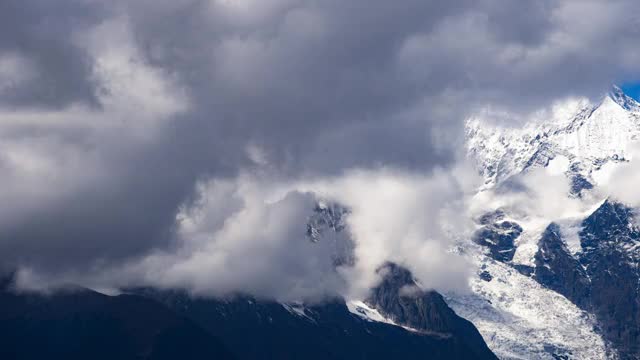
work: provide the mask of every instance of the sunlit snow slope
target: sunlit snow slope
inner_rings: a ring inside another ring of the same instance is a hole
[[[550,119],[530,121],[521,128],[513,128],[492,124],[490,119],[483,117],[472,118],[467,123],[466,131],[468,152],[476,162],[479,170],[484,177],[487,187],[494,186],[518,174],[536,167],[547,166],[551,160],[557,157],[566,158],[566,170],[571,170],[571,176],[581,175],[590,183],[594,183],[593,174],[606,163],[628,160],[631,145],[640,138],[640,104],[623,93],[615,86],[610,94],[596,104],[592,104],[585,100],[577,101],[567,105],[564,111],[552,114]]]

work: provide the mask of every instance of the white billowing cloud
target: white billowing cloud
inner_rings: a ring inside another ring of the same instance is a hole
[[[466,163],[449,170],[436,170],[430,175],[403,172],[388,168],[350,171],[338,176],[293,183],[273,181],[247,174],[232,180],[215,180],[199,183],[197,201],[182,207],[177,220],[180,243],[175,251],[155,253],[129,265],[124,273],[118,271],[97,282],[96,286],[106,287],[123,280],[165,287],[184,287],[197,294],[218,296],[241,291],[284,300],[316,299],[333,294],[361,298],[379,281],[376,269],[386,261],[393,261],[408,267],[424,287],[447,291],[464,291],[472,268],[463,256],[450,252],[458,242],[468,241],[476,228],[472,221],[475,216],[500,207],[525,226],[539,226],[541,232],[550,220],[561,222],[574,252],[579,245],[576,239],[579,220],[601,201],[605,192],[638,206],[638,200],[632,196],[638,172],[633,163],[618,164],[615,169],[616,187],[609,187],[591,197],[570,197],[570,182],[564,173],[569,162],[560,156],[552,161],[549,167],[533,169],[520,178],[524,190],[474,193],[482,181]],[[355,242],[355,265],[335,267],[331,260],[333,248],[326,243],[312,243],[304,236],[305,224],[318,198],[336,200],[348,207],[351,212],[347,219],[350,234]]]
[[[529,172],[524,176],[523,181],[528,190],[524,192],[523,197],[529,198],[526,200],[522,199],[516,206],[522,206],[524,212],[533,216],[546,217],[552,219],[565,217],[568,213],[577,212],[582,206],[580,198],[570,197],[570,181],[564,173],[559,171],[554,166],[542,169],[535,169]],[[562,162],[561,158],[554,161]]]
[[[196,202],[182,208],[177,218],[177,243],[175,248],[169,251],[158,251],[134,260],[125,267],[104,270],[91,274],[69,274],[69,279],[99,287],[113,287],[142,284],[155,286],[184,288],[197,295],[220,296],[242,293],[286,301],[297,300],[316,300],[345,293],[348,285],[340,267],[336,268],[333,261],[335,245],[327,241],[311,242],[306,236],[306,224],[318,199],[311,194],[292,190],[272,201],[267,200],[275,191],[274,186],[249,175],[243,175],[236,179],[227,181],[214,180],[199,184]]]
[[[614,199],[634,207],[640,207],[640,191],[638,191],[638,186],[640,179],[640,144],[634,143],[631,147],[628,155],[627,162],[618,163],[610,162],[603,165],[597,172],[594,177],[603,193],[609,195]]]
[[[462,255],[451,252],[458,242],[467,240],[474,228],[466,209],[466,199],[478,183],[469,181],[468,168],[459,167],[451,171],[437,170],[431,175],[412,174],[389,169],[355,170],[339,176],[309,182],[285,184],[246,174],[231,180],[213,180],[199,183],[196,200],[182,207],[176,219],[177,243],[169,250],[159,250],[116,268],[98,268],[96,272],[70,273],[56,279],[39,278],[27,269],[21,274],[26,286],[37,287],[44,284],[78,282],[97,288],[114,288],[135,285],[184,288],[198,295],[221,296],[237,293],[247,293],[283,301],[302,300],[316,300],[335,295],[363,298],[379,280],[376,270],[387,261],[393,261],[408,267],[424,287],[447,291],[465,291],[472,268]],[[311,242],[306,236],[306,225],[318,199],[336,200],[349,209],[347,233],[355,243],[355,264],[335,264],[336,244],[328,241]]]
[[[474,177],[458,168],[453,171],[436,170],[432,175],[407,174],[386,169],[374,171],[353,171],[342,177],[303,185],[302,188],[314,191],[324,197],[338,199],[352,210],[348,221],[356,246],[356,265],[345,274],[350,279],[352,295],[361,296],[378,280],[374,271],[386,261],[393,261],[407,266],[421,282],[424,287],[445,290],[465,290],[470,268],[463,257],[450,253],[457,240],[468,239],[473,227],[465,208],[467,193],[471,188],[467,182]]]
[[[90,184],[98,186],[102,183],[101,176],[106,175],[95,166],[96,154],[92,151],[83,151],[79,148],[65,143],[56,137],[42,135],[37,137],[21,138],[4,138],[0,144],[0,168],[3,174],[2,185],[0,189],[0,226],[7,226],[21,220],[31,213],[55,204],[57,200]]]
[[[509,220],[514,221],[522,227],[524,232],[517,240],[517,250],[514,256],[514,262],[527,264],[531,263],[538,249],[538,242],[540,237],[552,221],[559,224],[564,238],[572,252],[576,252],[580,247],[578,233],[581,227],[581,221],[594,210],[594,206],[603,198],[598,194],[583,193],[583,197],[570,196],[570,181],[565,174],[568,163],[561,155],[550,161],[549,167],[532,169],[509,180],[510,184],[503,184],[499,188],[482,191],[475,195],[470,202],[470,212],[474,218],[499,209],[505,212]]]
[[[150,66],[140,51],[131,32],[129,20],[125,15],[110,19],[99,24],[86,33],[77,35],[76,42],[86,48],[93,59],[93,75],[99,86],[99,98],[101,105],[108,110],[107,116],[103,116],[103,122],[110,121],[114,126],[126,127],[128,131],[139,129],[146,131],[153,130],[153,122],[166,120],[177,113],[186,111],[188,107],[188,102],[185,91],[179,87],[177,79],[160,69]]]
[[[563,171],[563,165],[567,164],[561,156],[552,161],[549,167],[532,169],[512,180],[514,183],[513,188],[502,188],[483,191],[474,196],[471,202],[470,211],[475,217],[497,209],[503,209],[518,222],[526,228],[542,231],[548,225],[549,221],[557,221],[569,218],[579,218],[596,202],[600,201],[600,195],[577,197],[570,195],[570,181]]]

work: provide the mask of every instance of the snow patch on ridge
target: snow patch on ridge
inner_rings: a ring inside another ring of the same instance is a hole
[[[374,322],[379,322],[388,324],[398,326],[396,323],[380,314],[379,311],[369,306],[365,302],[358,300],[352,300],[347,302],[347,306],[350,312],[367,321]]]
[[[315,320],[306,312],[308,311],[302,303],[292,302],[294,303],[281,303],[281,306],[286,310],[293,315],[304,318],[313,322],[315,322]]]

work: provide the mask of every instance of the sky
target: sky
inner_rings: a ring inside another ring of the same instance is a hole
[[[622,85],[621,88],[627,95],[635,99],[636,100],[640,101],[640,82],[638,83],[627,83]]]
[[[614,83],[630,83],[640,78],[640,48],[632,46],[640,36],[639,8],[634,0],[451,1],[387,0],[113,0],[7,0],[0,3],[0,264],[6,271],[18,269],[26,285],[42,288],[66,281],[99,288],[145,285],[182,288],[213,296],[241,292],[272,298],[293,299],[362,293],[376,281],[375,268],[389,259],[405,264],[429,287],[463,287],[469,266],[448,256],[451,226],[466,231],[468,225],[462,217],[465,196],[478,180],[463,157],[464,118],[487,107],[510,112],[514,121],[568,97],[598,98]],[[330,247],[310,246],[304,236],[305,223],[314,203],[322,197],[351,208],[350,230],[355,242],[355,264],[348,268],[333,266]]]

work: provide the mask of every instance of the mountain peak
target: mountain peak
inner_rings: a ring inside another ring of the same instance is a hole
[[[466,144],[469,155],[475,160],[479,171],[485,179],[485,187],[492,187],[516,175],[534,168],[548,166],[554,158],[559,158],[557,165],[565,167],[571,177],[579,176],[580,180],[593,184],[592,173],[600,168],[604,163],[624,161],[628,158],[631,144],[640,140],[640,103],[626,95],[620,87],[614,85],[600,103],[585,103],[560,116],[553,116],[547,119],[535,119],[520,128],[513,128],[492,125],[481,117],[468,120],[466,131]]]
[[[620,106],[624,109],[629,111],[640,112],[640,105],[637,101],[626,94],[624,92],[620,87],[616,85],[612,85],[611,90],[607,93],[607,97]]]

